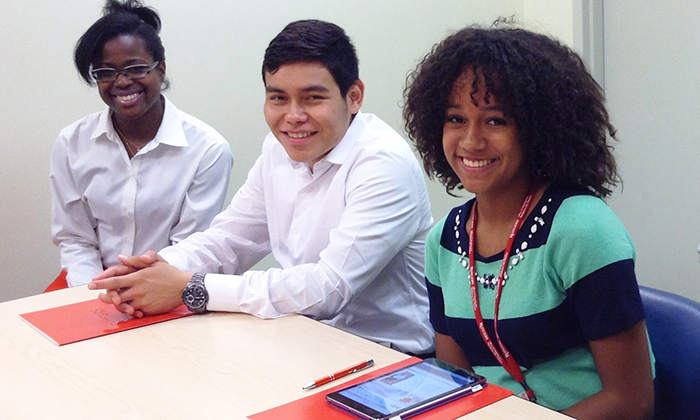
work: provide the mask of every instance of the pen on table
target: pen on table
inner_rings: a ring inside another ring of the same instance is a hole
[[[364,369],[371,367],[374,363],[373,359],[369,359],[334,373],[328,375],[318,379],[302,387],[305,391],[323,385],[351,374]]]

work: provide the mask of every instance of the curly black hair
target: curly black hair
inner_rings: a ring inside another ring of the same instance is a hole
[[[546,36],[521,29],[500,27],[484,28],[473,26],[458,31],[434,46],[432,50],[408,76],[404,96],[404,109],[405,127],[422,158],[426,172],[444,184],[449,194],[464,187],[446,159],[442,146],[442,136],[448,102],[455,82],[467,69],[473,69],[472,98],[478,93],[479,73],[486,88],[486,95],[494,95],[508,116],[514,118],[518,131],[518,137],[525,152],[532,178],[544,183],[586,188],[596,196],[604,198],[611,194],[611,188],[621,183],[608,137],[615,139],[615,130],[606,111],[603,91],[587,71],[580,57],[569,48]]]
[[[161,40],[158,34],[161,28],[161,20],[156,10],[145,6],[138,0],[107,0],[103,10],[103,16],[92,25],[79,39],[74,50],[74,62],[79,74],[88,85],[92,86],[96,84],[90,73],[91,66],[101,58],[104,45],[110,40],[121,35],[134,35],[140,37],[146,43],[146,48],[155,61],[165,61],[165,51]],[[167,88],[169,83],[166,79],[163,88]]]

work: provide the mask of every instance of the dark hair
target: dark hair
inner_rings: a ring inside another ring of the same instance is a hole
[[[469,26],[452,35],[433,47],[431,51],[408,77],[404,94],[405,106],[403,112],[406,130],[420,153],[427,173],[438,178],[446,187],[448,193],[463,187],[447,161],[442,146],[442,136],[448,102],[455,80],[468,69],[472,69],[475,75],[472,85],[472,101],[478,90],[479,76],[483,79],[487,95],[494,95],[509,116],[515,119],[520,141],[533,178],[548,183],[586,188],[598,197],[607,197],[611,192],[611,188],[621,182],[607,136],[614,138],[615,130],[609,121],[602,90],[586,70],[581,58],[569,48],[546,36],[519,29],[498,27],[487,29]]]
[[[359,78],[359,66],[355,49],[350,40],[342,28],[332,23],[316,20],[300,20],[288,24],[270,43],[265,52],[262,68],[263,83],[265,80],[265,72],[274,73],[284,64],[303,62],[319,62],[327,68],[340,88],[340,93],[344,97],[350,88]]]
[[[80,75],[88,85],[94,86],[95,82],[90,74],[90,67],[101,58],[104,46],[109,40],[121,35],[131,35],[140,37],[146,43],[146,48],[155,61],[165,61],[165,51],[158,33],[161,27],[161,21],[156,10],[145,6],[138,0],[128,0],[121,2],[114,0],[107,0],[106,4],[103,9],[103,16],[88,29],[77,42],[74,52],[74,62]]]

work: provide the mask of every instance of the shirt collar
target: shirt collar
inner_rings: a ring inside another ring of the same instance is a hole
[[[329,167],[334,164],[342,164],[348,157],[361,134],[365,129],[366,123],[362,113],[358,111],[354,117],[348,129],[338,144],[322,159],[314,164],[314,168],[320,169],[325,167]],[[297,169],[303,166],[307,170],[309,169],[307,164],[302,162],[297,162],[287,155],[287,160],[293,168]],[[319,172],[315,170],[314,173]]]
[[[164,115],[157,133],[153,140],[149,144],[149,149],[155,148],[161,143],[176,147],[185,147],[189,145],[180,121],[177,108],[164,95]],[[100,113],[97,125],[90,139],[96,140],[102,137],[114,142],[121,142],[121,141],[112,123],[111,116],[111,110],[107,108]]]
[[[346,160],[361,134],[365,130],[366,124],[361,112],[358,112],[354,117],[349,127],[341,141],[335,146],[323,160],[327,161],[333,164],[341,164]]]

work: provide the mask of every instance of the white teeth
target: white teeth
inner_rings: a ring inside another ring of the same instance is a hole
[[[465,166],[474,168],[478,168],[486,166],[494,162],[495,160],[496,159],[478,160],[470,160],[466,158],[462,158],[462,161]]]
[[[302,133],[297,133],[287,132],[287,135],[292,138],[297,139],[305,138],[311,135],[312,134],[308,132]]]
[[[138,93],[134,93],[126,96],[117,96],[117,99],[120,101],[129,101],[135,99],[139,95]]]

